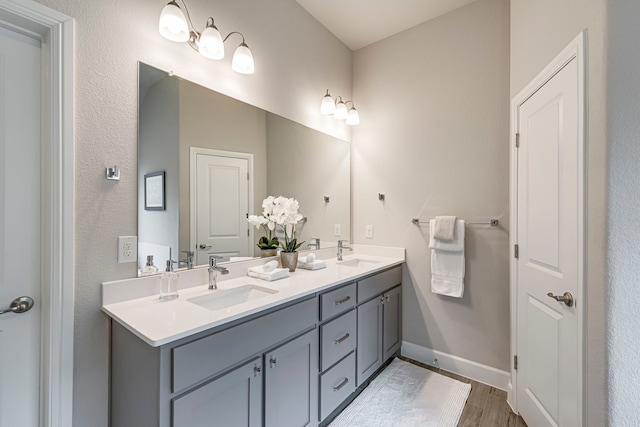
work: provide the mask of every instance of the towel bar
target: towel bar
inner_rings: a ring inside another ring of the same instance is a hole
[[[499,220],[497,219],[490,219],[489,221],[485,222],[468,222],[465,224],[476,225],[483,225],[498,226],[499,224]],[[428,221],[421,221],[417,218],[412,218],[411,222],[416,225],[423,224],[428,224]]]

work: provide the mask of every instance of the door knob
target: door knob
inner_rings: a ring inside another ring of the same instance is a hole
[[[0,315],[7,313],[14,313],[18,314],[23,313],[29,311],[33,307],[34,303],[33,299],[27,296],[23,296],[18,298],[17,298],[12,301],[9,308],[0,311]]]
[[[568,307],[572,307],[574,303],[574,299],[571,293],[567,292],[565,292],[562,296],[554,295],[550,292],[547,295],[547,296],[554,299],[559,302],[564,302]]]
[[[211,245],[199,244],[199,249],[203,250],[207,249],[211,249],[212,246]]]

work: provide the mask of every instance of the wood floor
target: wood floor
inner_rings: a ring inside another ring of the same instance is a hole
[[[463,382],[471,384],[471,391],[458,425],[460,427],[528,427],[521,417],[512,412],[506,400],[507,396],[506,392],[476,381],[432,367],[405,357],[400,357],[400,359]]]

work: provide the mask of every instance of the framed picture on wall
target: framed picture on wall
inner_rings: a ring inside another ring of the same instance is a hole
[[[157,172],[144,175],[145,210],[165,210],[165,171]]]

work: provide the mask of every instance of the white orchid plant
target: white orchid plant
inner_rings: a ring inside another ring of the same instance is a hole
[[[262,215],[248,215],[248,222],[258,228],[263,227],[265,231],[266,235],[260,238],[257,246],[262,249],[276,249],[279,244],[284,252],[295,252],[304,242],[298,243],[295,234],[295,226],[302,220],[303,215],[298,212],[299,208],[299,204],[297,200],[281,196],[277,197],[270,196],[263,200],[262,206],[263,211]],[[279,242],[278,238],[274,234],[276,227],[280,227],[284,232],[285,242]]]

